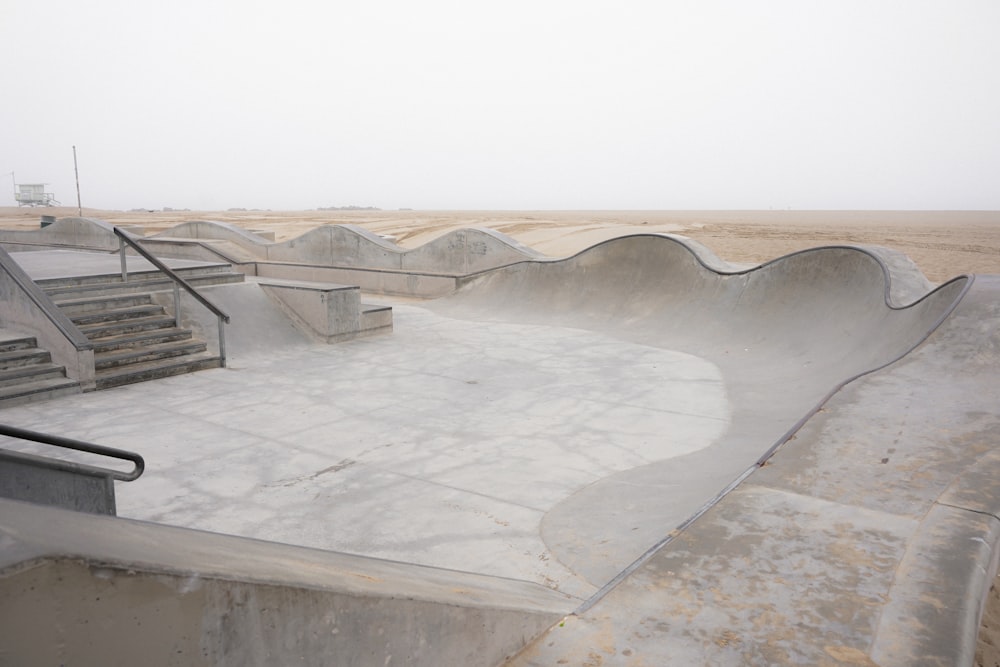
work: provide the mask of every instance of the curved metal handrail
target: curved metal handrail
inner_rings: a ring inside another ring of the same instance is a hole
[[[143,474],[145,466],[143,457],[137,453],[90,443],[61,436],[52,435],[21,428],[0,424],[0,434],[11,437],[108,457],[132,462],[134,466],[132,471],[122,471],[44,457],[31,456],[36,459],[41,458],[53,467],[71,470],[88,474],[97,474],[109,476],[118,481],[133,481]],[[23,456],[19,453],[0,450],[0,452]]]
[[[178,286],[182,288],[218,318],[219,355],[222,366],[226,364],[224,329],[223,325],[230,322],[230,316],[202,295],[196,289],[148,251],[143,248],[124,231],[116,226],[112,228],[120,243],[121,269],[123,282],[127,282],[128,278],[126,266],[125,245],[129,246],[174,282],[175,298],[175,318],[179,323],[179,296],[177,292]]]

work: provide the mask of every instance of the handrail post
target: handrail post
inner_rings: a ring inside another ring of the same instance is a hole
[[[219,339],[219,352],[221,367],[226,368],[226,359],[225,336],[224,334],[225,330],[223,316],[218,316],[217,322]]]
[[[121,253],[121,258],[123,281],[127,281],[127,276],[125,254],[125,244],[130,245],[139,255],[172,280],[174,292],[175,312],[175,326],[180,326],[180,288],[184,289],[198,302],[218,317],[219,339],[219,355],[221,367],[226,367],[226,360],[224,330],[224,324],[230,321],[229,316],[209,301],[166,265],[130,238],[119,227],[114,227],[114,232],[119,238]]]
[[[174,311],[175,319],[174,326],[176,327],[180,327],[181,320],[180,301],[180,288],[178,283],[174,282],[173,284],[174,304]]]
[[[119,249],[121,270],[122,278],[122,282],[128,282],[128,277],[126,265],[126,261],[125,242],[123,238],[119,236]]]

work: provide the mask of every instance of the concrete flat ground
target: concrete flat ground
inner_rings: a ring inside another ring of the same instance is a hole
[[[119,516],[539,582],[585,599],[605,581],[588,581],[562,564],[541,536],[544,515],[582,488],[616,472],[699,451],[725,431],[730,417],[725,385],[716,365],[692,355],[620,341],[598,333],[535,325],[497,325],[455,320],[412,305],[394,307],[395,333],[331,346],[301,343],[250,355],[232,349],[229,367],[4,410],[5,422],[141,452],[147,461],[146,473],[135,483],[117,485]],[[639,525],[631,545],[615,544],[615,573],[648,548],[649,528]],[[689,479],[696,508],[714,493],[700,478]]]
[[[541,583],[581,600],[577,614],[531,646],[515,664],[630,664],[641,657],[647,664],[881,662],[904,664],[927,654],[962,663],[974,644],[984,580],[991,578],[998,509],[995,390],[1000,330],[1000,286],[994,277],[962,278],[931,293],[900,257],[836,247],[791,256],[759,269],[727,275],[708,270],[678,241],[649,235],[608,242],[566,261],[524,263],[478,276],[451,298],[421,303],[393,301],[395,332],[334,345],[315,345],[288,327],[253,283],[208,288],[205,293],[233,314],[230,367],[3,410],[6,423],[139,451],[148,463],[142,479],[117,486],[121,516]]]

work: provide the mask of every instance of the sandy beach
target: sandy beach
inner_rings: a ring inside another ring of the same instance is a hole
[[[886,246],[909,255],[932,282],[942,282],[962,273],[1000,274],[1000,211],[408,211],[354,210],[269,211],[247,210],[209,211],[114,211],[83,208],[84,216],[119,224],[142,226],[148,236],[189,220],[210,220],[230,223],[251,230],[271,231],[278,241],[292,238],[323,224],[351,224],[394,238],[400,246],[413,249],[451,230],[469,227],[488,227],[501,232],[549,256],[567,256],[610,238],[637,233],[674,233],[702,242],[721,258],[734,263],[757,264],[806,248],[839,244],[865,244]],[[0,227],[10,229],[37,229],[42,215],[64,217],[77,215],[76,207],[30,208],[0,207]]]

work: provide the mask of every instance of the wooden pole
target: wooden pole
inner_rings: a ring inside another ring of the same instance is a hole
[[[82,218],[82,209],[80,193],[79,178],[77,162],[76,148],[74,144],[73,148],[74,164],[74,168],[76,180],[76,185],[78,204],[78,216]]]

